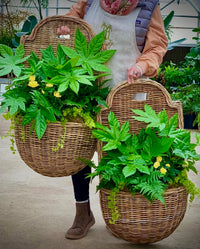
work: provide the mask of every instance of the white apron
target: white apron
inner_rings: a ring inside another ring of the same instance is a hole
[[[136,8],[129,14],[125,16],[113,15],[103,10],[100,5],[99,0],[94,0],[92,4],[84,18],[85,21],[91,26],[93,30],[96,34],[101,32],[102,30],[106,30],[106,43],[109,49],[115,49],[117,50],[115,54],[106,64],[112,71],[112,76],[108,77],[113,79],[109,82],[109,86],[112,88],[119,83],[127,79],[127,69],[135,64],[137,59],[141,54],[137,46],[135,32],[135,25],[136,19],[141,8]]]

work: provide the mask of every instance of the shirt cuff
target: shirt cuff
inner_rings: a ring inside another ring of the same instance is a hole
[[[140,68],[142,73],[141,75],[146,74],[148,66],[146,62],[142,61],[138,62],[137,61],[136,65],[140,71]]]

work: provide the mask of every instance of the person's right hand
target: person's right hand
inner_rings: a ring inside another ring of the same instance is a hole
[[[62,35],[66,35],[70,34],[70,28],[67,26],[62,26],[57,29],[57,34],[58,36]]]

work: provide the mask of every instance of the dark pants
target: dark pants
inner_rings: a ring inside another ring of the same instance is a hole
[[[78,201],[84,201],[89,199],[89,188],[90,178],[85,178],[89,172],[90,174],[91,172],[91,168],[88,166],[86,166],[86,167],[77,173],[73,175],[72,174],[72,179],[74,191],[75,200]]]

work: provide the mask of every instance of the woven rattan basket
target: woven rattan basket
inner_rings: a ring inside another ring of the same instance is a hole
[[[55,177],[68,176],[76,173],[85,167],[85,164],[81,162],[78,158],[82,158],[91,159],[93,155],[96,148],[96,140],[92,137],[92,133],[90,129],[84,125],[80,123],[67,122],[65,126],[66,130],[65,138],[63,148],[55,152],[52,149],[56,148],[57,144],[60,140],[64,132],[63,126],[59,123],[49,123],[44,135],[40,141],[34,132],[30,135],[30,125],[26,125],[22,131],[22,127],[19,123],[15,125],[15,132],[16,144],[20,155],[24,162],[35,171],[41,174],[46,176]],[[22,140],[22,134],[26,135]]]
[[[166,193],[165,198],[167,208],[159,201],[154,201],[153,205],[144,197],[137,193],[133,199],[132,195],[128,192],[120,192],[117,197],[117,205],[119,209],[120,219],[114,224],[110,225],[111,214],[108,208],[108,200],[109,190],[101,189],[100,192],[100,202],[101,208],[106,225],[113,234],[125,240],[135,243],[152,243],[163,239],[170,235],[176,228],[184,217],[187,205],[187,194],[185,188],[180,187],[168,190]],[[144,110],[144,105],[147,104],[151,106],[157,113],[164,109],[165,109],[169,117],[171,117],[178,112],[179,127],[183,129],[183,118],[181,101],[172,101],[170,95],[162,85],[149,79],[138,79],[132,84],[128,84],[126,81],[118,84],[115,88],[112,89],[107,99],[108,108],[103,109],[98,117],[98,122],[108,126],[108,115],[110,111],[114,112],[121,125],[126,121],[130,121],[130,133],[137,133],[147,125],[132,118],[133,114],[132,109],[137,109]],[[99,162],[105,154],[102,150],[103,143],[98,141],[97,146],[98,156]]]
[[[84,125],[80,123],[71,122],[66,124],[66,130],[65,141],[62,149],[57,152],[53,152],[51,148],[55,148],[64,132],[62,125],[59,123],[50,123],[42,139],[39,141],[34,132],[30,136],[30,126],[28,125],[22,130],[21,124],[16,124],[15,129],[15,138],[18,150],[21,157],[27,165],[40,174],[53,177],[68,176],[76,173],[85,167],[84,163],[80,162],[77,158],[82,157],[89,159],[92,159],[96,148],[96,140],[91,135],[91,130]],[[45,49],[51,44],[55,53],[57,48],[58,43],[70,47],[74,47],[74,41],[77,28],[83,33],[88,43],[94,35],[93,31],[88,24],[81,19],[67,16],[54,16],[41,20],[35,27],[29,36],[26,35],[21,37],[21,42],[24,46],[26,55],[30,54],[31,51],[35,52],[38,56],[42,56],[40,49]],[[57,28],[66,25],[70,28],[70,39],[62,39],[57,37]],[[22,140],[22,133],[25,137],[25,141]]]
[[[143,195],[137,194],[133,197],[129,192],[119,192],[117,196],[117,205],[120,216],[119,220],[114,224],[110,224],[109,221],[112,216],[108,207],[108,198],[110,191],[105,189],[100,189],[100,198],[101,206],[103,213],[103,217],[105,221],[107,228],[116,236],[133,243],[140,244],[151,243],[159,241],[169,236],[178,226],[182,220],[185,214],[187,206],[187,193],[185,187],[181,187],[177,188],[173,188],[166,191],[165,197],[166,207],[159,201],[154,201],[152,205]]]

